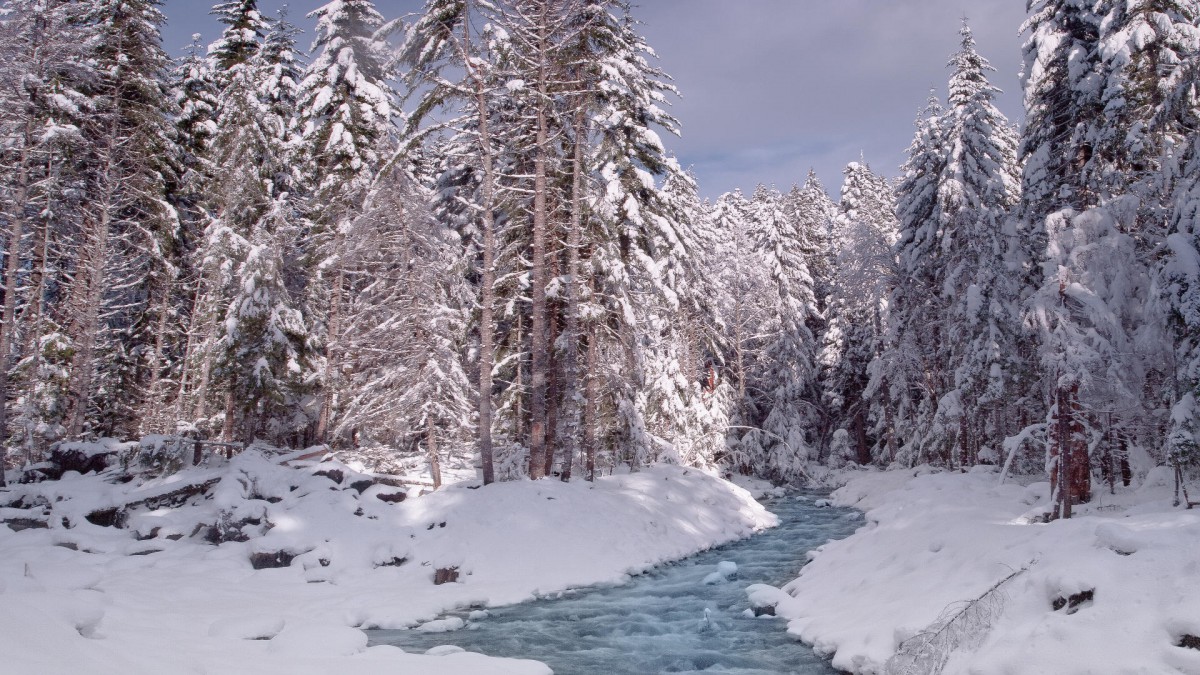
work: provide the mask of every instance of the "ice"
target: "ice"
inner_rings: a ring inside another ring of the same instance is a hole
[[[729,672],[827,674],[836,672],[809,648],[786,634],[783,623],[765,622],[744,614],[750,605],[745,588],[756,583],[777,586],[793,578],[806,561],[805,552],[832,539],[847,536],[860,522],[844,519],[845,509],[816,507],[811,497],[772,499],[766,505],[783,520],[780,526],[746,540],[705,552],[679,563],[657,567],[623,585],[582,591],[561,599],[541,599],[513,606],[490,608],[488,620],[456,633],[427,634],[416,631],[369,631],[371,644],[392,644],[411,652],[420,652],[449,643],[472,652],[536,659],[549,665],[557,673],[603,673],[615,675],[666,672]],[[711,574],[738,577],[735,582],[706,585],[701,581]]]

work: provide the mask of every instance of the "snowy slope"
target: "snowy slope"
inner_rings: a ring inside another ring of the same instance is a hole
[[[570,485],[555,481],[502,483],[476,490],[460,484],[394,505],[374,497],[384,488],[349,489],[350,469],[342,484],[313,473],[331,466],[290,469],[248,453],[225,468],[176,475],[172,482],[222,477],[207,499],[195,498],[186,506],[134,513],[124,529],[96,526],[79,517],[97,507],[165,487],[112,485],[88,475],[0,492],[0,502],[45,497],[50,528],[15,531],[0,526],[0,644],[7,673],[76,673],[85,665],[89,673],[544,673],[545,665],[458,653],[435,656],[405,654],[393,647],[368,647],[361,628],[417,626],[454,607],[512,603],[582,585],[619,582],[652,566],[739,538],[775,521],[746,491],[704,473],[667,466]],[[209,545],[196,527],[219,522],[223,513],[248,540]],[[288,568],[252,569],[250,554],[283,552],[296,556]],[[434,586],[435,568],[459,567],[458,582]]]
[[[997,486],[997,474],[982,466],[973,473],[888,472],[860,475],[835,494],[836,503],[865,509],[868,524],[851,537],[822,546],[798,579],[785,586],[777,612],[790,620],[789,631],[827,653],[835,652],[833,665],[857,673],[934,673],[937,660],[946,658],[945,673],[1029,675],[1200,673],[1200,651],[1177,646],[1183,635],[1200,635],[1200,512],[1172,508],[1166,475],[1155,469],[1141,486],[1112,494],[1098,485],[1096,499],[1074,519],[1044,524],[1033,518],[1047,509],[1048,484]],[[904,670],[898,660],[884,668],[901,642],[968,608],[963,602],[987,595],[984,601],[950,624],[921,659]],[[1054,600],[1074,596],[1080,604],[1054,609]],[[987,590],[1025,567],[991,594]]]

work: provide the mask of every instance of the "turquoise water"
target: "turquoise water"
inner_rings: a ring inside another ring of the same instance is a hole
[[[780,586],[795,578],[805,561],[806,552],[830,540],[850,535],[863,521],[857,511],[815,506],[813,494],[775,498],[763,503],[782,520],[780,526],[755,536],[649,572],[622,586],[579,590],[558,599],[548,599],[488,610],[489,617],[468,622],[467,628],[451,633],[427,633],[405,630],[369,631],[371,644],[391,644],[418,654],[439,645],[454,645],[467,650],[497,656],[534,659],[548,664],[557,675],[647,675],[655,673],[706,673],[827,675],[838,672],[809,648],[787,635],[782,619],[745,617],[749,604],[743,589],[756,582]],[[724,562],[737,563],[736,577],[714,584],[703,583]]]

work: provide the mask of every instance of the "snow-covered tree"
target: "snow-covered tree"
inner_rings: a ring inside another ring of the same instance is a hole
[[[306,192],[319,209],[312,213],[316,228],[307,247],[312,253],[312,267],[320,275],[311,285],[309,305],[323,329],[316,330],[325,343],[325,365],[323,372],[324,401],[316,434],[319,439],[325,439],[338,402],[343,306],[346,290],[340,255],[347,244],[342,240],[349,223],[359,212],[376,173],[390,154],[399,110],[391,83],[390,50],[376,35],[384,20],[370,0],[334,0],[307,14],[318,22],[312,50],[316,55],[306,69],[298,93],[297,118],[299,153],[297,161],[308,184]]]
[[[823,397],[832,432],[842,427],[849,432],[857,461],[862,464],[871,463],[876,444],[874,422],[871,407],[864,397],[869,381],[868,368],[878,352],[886,325],[888,283],[895,265],[892,251],[897,237],[893,188],[886,179],[876,174],[864,163],[852,162],[845,169],[838,216],[835,221],[832,237],[836,271],[825,313],[827,324],[819,356]]]
[[[803,476],[803,464],[817,455],[812,449],[818,418],[812,396],[812,387],[817,374],[816,359],[817,344],[811,328],[820,316],[807,263],[808,258],[815,257],[816,249],[807,247],[797,221],[784,212],[782,196],[760,187],[752,198],[752,235],[758,265],[763,265],[767,281],[769,315],[759,330],[764,337],[763,352],[754,378],[762,417],[757,429],[742,438],[743,447],[752,442],[764,457],[757,470],[778,481],[789,482]]]
[[[961,49],[952,57],[947,110],[933,98],[920,120],[898,192],[899,239],[897,245],[898,274],[890,295],[888,345],[874,366],[872,388],[886,396],[906,460],[939,458],[952,463],[975,463],[984,437],[997,441],[1004,436],[1004,421],[995,416],[1014,375],[1013,356],[1019,324],[1017,288],[1009,272],[1012,233],[1008,213],[1017,197],[1016,138],[1008,122],[991,102],[998,91],[986,78],[991,65],[977,52],[971,30],[963,23]]]
[[[165,21],[156,0],[106,0],[89,4],[78,18],[86,28],[85,46],[96,75],[84,88],[93,110],[81,130],[86,147],[85,171],[88,208],[83,211],[76,273],[72,281],[68,333],[73,345],[66,430],[75,437],[87,430],[110,434],[134,433],[139,401],[147,395],[146,386],[160,378],[169,330],[166,289],[175,281],[178,220],[166,201],[166,186],[177,172],[178,149],[170,120],[167,81],[168,58],[162,48],[158,27]],[[126,396],[107,395],[115,391],[127,392]]]

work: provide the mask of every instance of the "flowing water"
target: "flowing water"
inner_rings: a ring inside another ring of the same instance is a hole
[[[488,617],[469,621],[465,629],[448,633],[428,633],[412,630],[369,631],[372,644],[394,645],[418,653],[440,645],[452,645],[489,655],[533,659],[547,663],[557,675],[649,675],[657,673],[708,673],[825,675],[837,672],[809,648],[788,635],[782,619],[745,616],[749,606],[744,589],[755,582],[779,586],[795,578],[806,560],[805,553],[829,540],[848,536],[862,521],[858,511],[816,506],[819,495],[796,495],[766,500],[766,507],[780,517],[781,525],[757,535],[653,570],[621,586],[580,590],[558,597],[488,610]],[[737,576],[715,583],[705,583],[705,578],[730,566],[721,562],[737,563]]]

